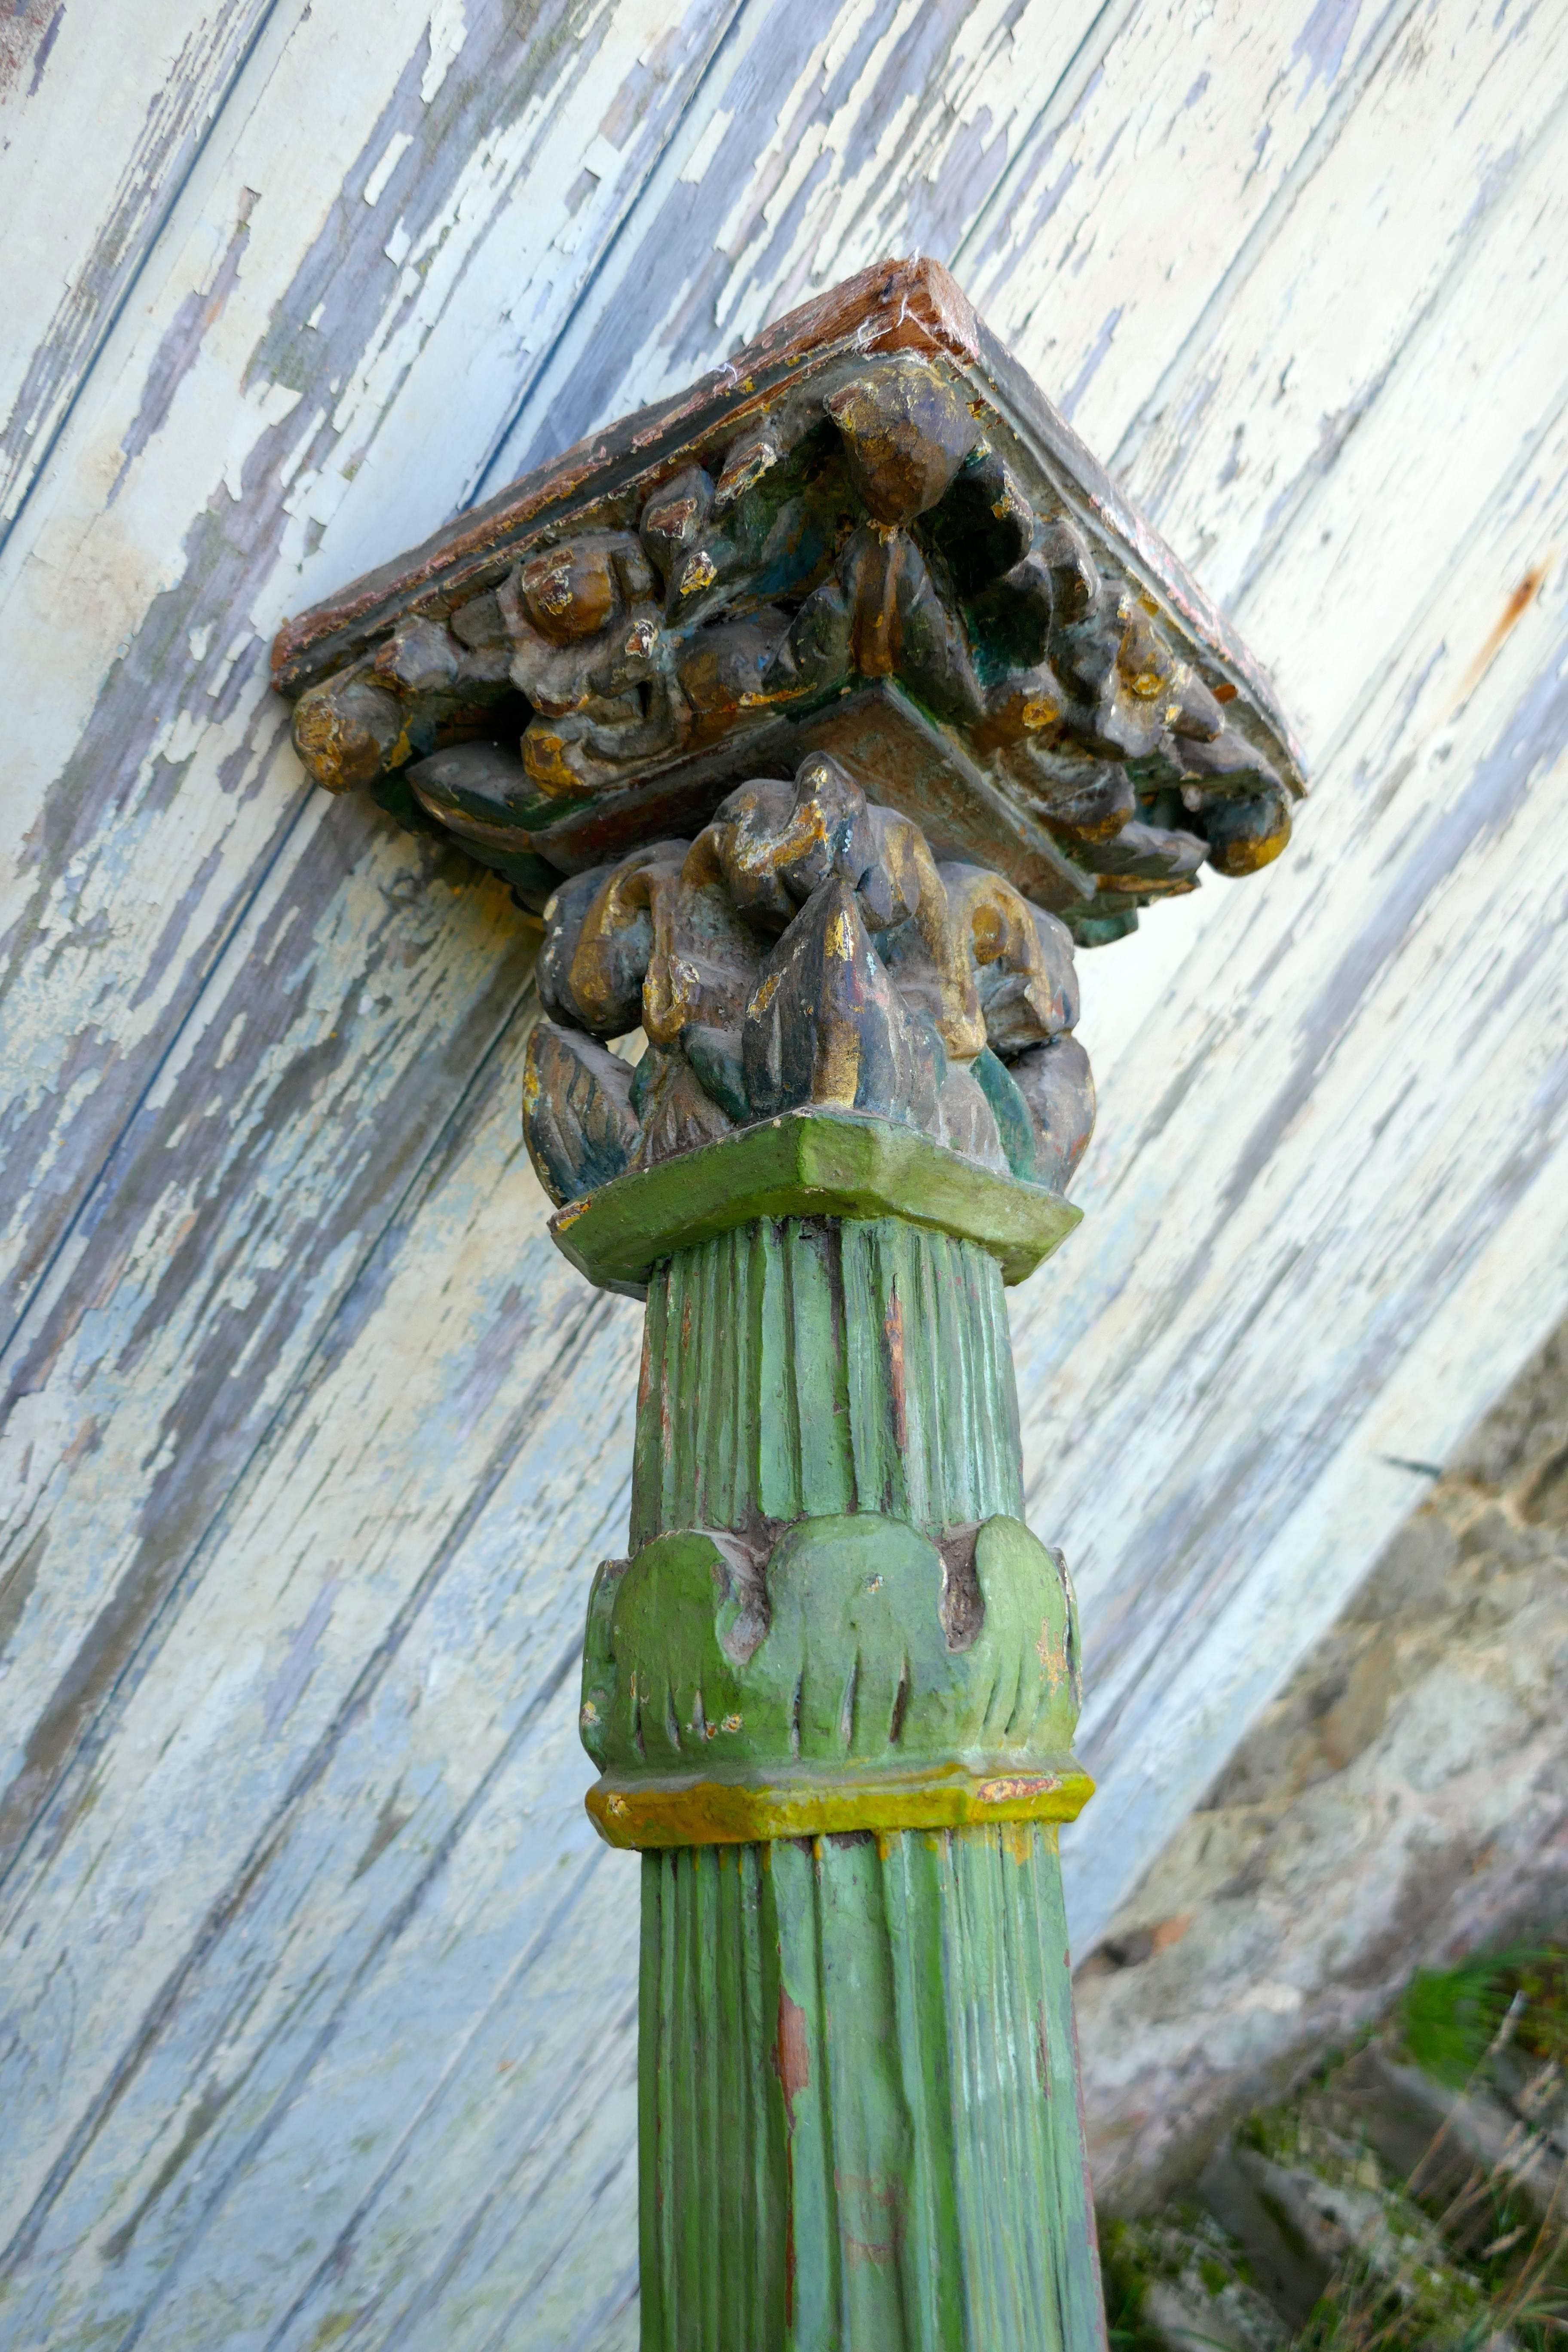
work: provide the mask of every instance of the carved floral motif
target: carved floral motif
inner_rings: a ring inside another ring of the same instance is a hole
[[[430,617],[405,618],[371,652],[300,695],[294,738],[310,772],[333,790],[405,775],[416,816],[455,835],[541,906],[556,871],[582,861],[559,846],[563,818],[730,744],[742,766],[745,737],[773,721],[830,709],[840,696],[885,681],[1055,844],[1063,883],[1052,900],[1080,940],[1098,942],[1131,927],[1142,903],[1192,888],[1200,864],[1236,877],[1271,861],[1289,837],[1289,790],[1189,663],[1173,652],[1153,599],[1108,570],[1065,505],[1038,510],[987,436],[964,384],[925,357],[874,358],[830,386],[800,386],[704,461],[681,464],[643,498],[632,528],[587,529],[523,555],[492,585]]]
[[[557,1205],[752,1122],[810,1105],[876,1116],[911,1127],[988,1168],[1059,1191],[1077,1166],[1091,1131],[1095,1102],[1087,1056],[1073,1036],[1079,1000],[1068,929],[998,876],[971,866],[936,863],[921,832],[901,813],[873,803],[836,761],[815,753],[791,783],[759,779],[732,791],[695,841],[661,841],[564,883],[549,902],[536,978],[546,1013],[530,1042],[524,1086],[524,1132],[537,1171]],[[641,1025],[648,1046],[635,1068],[607,1045]]]

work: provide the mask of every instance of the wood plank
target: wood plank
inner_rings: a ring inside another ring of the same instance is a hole
[[[524,944],[492,884],[476,930],[446,939],[417,880],[426,860],[369,812],[318,810],[299,785],[265,682],[265,632],[224,640],[234,600],[295,569],[311,516],[288,509],[306,477],[254,480],[243,530],[216,556],[203,506],[177,581],[137,612],[180,498],[205,496],[224,465],[221,436],[255,408],[245,385],[257,341],[319,284],[337,236],[287,214],[267,256],[260,199],[250,213],[257,292],[237,286],[184,389],[193,414],[142,449],[117,506],[94,507],[130,395],[111,387],[82,436],[26,568],[12,575],[4,624],[17,662],[34,656],[36,790],[63,732],[90,711],[17,877],[11,914],[33,952],[13,958],[1,1016],[27,1083],[7,1107],[14,1271],[37,1294],[12,1346],[13,1380],[27,1401],[10,1421],[9,1534],[29,1567],[23,1634],[54,1662],[27,1717],[10,1722],[8,1842],[25,1831],[48,1785],[159,1610],[273,1405],[526,977]],[[550,239],[583,224],[564,194],[523,212],[503,201],[521,171],[555,175],[585,142],[562,87],[581,90],[582,52],[536,25],[537,86],[484,211],[454,154],[398,215],[440,241],[449,268],[478,244],[517,294],[532,267],[543,301],[571,299]],[[575,201],[605,236],[700,68],[723,18],[689,13],[680,25],[645,5],[588,14],[584,41],[626,90],[617,166]],[[342,99],[322,121],[299,102],[321,73],[321,23],[300,32],[305,52],[269,78],[225,167],[234,186],[302,186],[314,156],[322,194],[338,186]],[[136,1340],[108,1378],[141,1399],[120,1423],[134,1457],[100,1449],[101,1417],[40,1401],[41,1369],[114,1300],[127,1318],[105,1347]],[[142,568],[86,619],[99,633],[132,613],[131,646],[98,697],[94,651],[60,625],[79,612],[73,583],[135,522]],[[81,1526],[115,1525],[86,1574],[37,1578],[41,1507],[60,1559],[70,1511],[55,1522],[53,1488],[72,1444],[86,1449]],[[358,314],[325,326],[328,366],[408,328],[408,290],[384,267]],[[462,82],[458,114],[434,125],[482,150],[484,82]],[[170,1098],[204,1052],[220,1073],[199,1114]],[[416,272],[417,286],[459,348],[473,320]],[[163,299],[178,315],[179,267],[199,263],[199,218],[171,263]],[[447,1005],[447,1034],[421,1034],[405,985]],[[519,104],[517,37],[498,11],[488,67],[510,64]],[[344,465],[366,419],[345,394],[335,444]],[[151,689],[164,663],[201,644],[174,696]],[[251,1312],[258,1285],[277,1301],[279,1351]],[[374,212],[353,184],[345,202],[351,244]],[[384,157],[386,112],[365,92],[371,150]],[[95,1185],[116,1215],[70,1223]],[[450,869],[459,898],[475,885],[461,861]],[[162,347],[154,314],[140,349]],[[427,26],[409,28],[416,63]],[[297,945],[274,961],[288,924]]]
[[[116,1685],[208,1531],[236,1475],[272,1421],[291,1376],[308,1359],[378,1233],[405,1212],[420,1160],[439,1142],[464,1076],[482,1063],[526,984],[532,956],[501,886],[415,859],[388,824],[353,860],[346,890],[329,811],[319,859],[283,859],[205,1003],[210,1017],[183,1038],[184,1064],[143,1107],[110,1179],[122,1205],[140,1194],[140,1227],[104,1222],[84,1238],[74,1276],[26,1328],[5,1440],[10,1550],[32,1561],[16,1631],[29,1655],[64,1662],[7,1711],[3,1758],[5,1845],[14,1853],[106,1694]]]
[[[682,387],[793,305],[887,257],[926,252],[944,259],[952,222],[964,223],[999,180],[1079,52],[1100,53],[1121,12],[1084,0],[990,0],[977,8],[950,0],[918,6],[855,0],[828,17],[779,0],[744,9],[700,107],[689,112],[600,273],[491,453],[479,486],[485,496],[559,452],[581,433]]]
[[[1427,333],[1456,283],[1455,270],[1491,224],[1541,143],[1559,144],[1568,74],[1568,27],[1548,11],[1524,17],[1502,37],[1493,15],[1481,10],[1426,12],[1399,26],[1387,62],[1329,147],[1304,159],[1310,170],[1279,196],[1254,249],[1242,251],[1172,353],[1153,394],[1129,416],[1124,404],[1107,417],[1128,482],[1177,530],[1222,602],[1246,596],[1260,584],[1281,529],[1338,461],[1413,338]],[[1359,238],[1332,233],[1336,224],[1365,209],[1372,227]],[[1266,449],[1254,457],[1257,415],[1267,407]]]
[[[434,1972],[458,1967],[467,1987],[441,2010],[461,2035],[474,1998],[527,1944],[540,1895],[596,1849],[579,1801],[574,1675],[584,1591],[595,1557],[624,1528],[637,1318],[626,1304],[588,1296],[542,1238],[541,1201],[509,1295],[495,1298],[490,1243],[500,1222],[534,1199],[514,1126],[519,1037],[421,1220],[447,1273],[444,1290],[429,1282],[430,1259],[400,1269],[394,1240],[343,1312],[353,1346],[323,1351],[310,1391],[248,1483],[229,1542],[232,1559],[268,1558],[268,1575],[205,1579],[115,1732],[118,1768],[93,1773],[101,1794],[50,1870],[61,1892],[79,1886],[99,1917],[136,1916],[136,1972],[153,1995],[148,2015],[123,2040],[130,2065],[79,2126],[79,2152],[38,2216],[30,2273],[54,2295],[61,2249],[95,2243],[140,2217],[81,2308],[97,2316],[157,2291],[235,2164],[268,2178],[269,2135],[290,2128],[300,2081],[366,2013],[392,2114],[413,2114],[452,2063],[448,2037],[422,2031]],[[58,2063],[10,2093],[25,2131],[31,2097],[68,2113],[108,2045],[129,1984],[106,1975],[78,1989],[76,2021]],[[316,2183],[321,2253],[364,2186],[351,2166]],[[550,1379],[553,1347],[521,1346],[520,1315],[574,1350],[583,1386],[564,1390]],[[76,2289],[50,2307],[50,2341],[69,2342]],[[277,2223],[298,2261],[299,2215],[282,2191]],[[258,2210],[247,2207],[260,2276],[273,2259]],[[414,2005],[406,2036],[386,2035],[387,2001]],[[168,1751],[169,1691],[181,1691],[184,1736]],[[453,1429],[466,1428],[468,1477],[450,1478]],[[254,1834],[247,1853],[225,1832],[237,1808]],[[591,1461],[583,1427],[597,1400],[604,1418]],[[173,1999],[160,1980],[172,1951],[184,1954]],[[297,1665],[301,1627],[310,1628],[310,1678]],[[191,2098],[171,2101],[172,2075],[188,2070]],[[336,1579],[332,1608],[310,1615],[324,1581]],[[182,2145],[201,2162],[162,2175]],[[235,2096],[214,2102],[214,2063]],[[598,1359],[584,1346],[584,1318],[598,1332]],[[205,2341],[196,2322],[165,2341]],[[622,1879],[621,1927],[636,1930]]]
[[[1206,315],[1224,315],[1239,278],[1262,267],[1271,274],[1274,236],[1368,96],[1399,70],[1398,41],[1417,12],[1420,0],[1386,0],[1369,13],[1292,9],[1288,16],[1229,9],[1210,16],[1199,3],[1171,17],[1140,8],[1099,67],[1049,112],[981,216],[967,226],[953,257],[973,299],[1095,445],[1128,460],[1121,437],[1189,347]],[[1443,26],[1490,23],[1488,11],[1448,2],[1440,11]],[[1468,179],[1468,144],[1461,139],[1453,167],[1457,184]]]
[[[0,148],[0,181],[10,194],[0,208],[0,280],[6,288],[7,339],[0,362],[0,540],[9,533],[71,407],[193,168],[237,74],[260,40],[298,11],[259,0],[231,6],[137,5],[117,8],[112,41],[89,12],[61,6],[29,10],[37,37],[1,99],[8,118]],[[214,247],[207,283],[188,297],[187,332],[199,335],[203,310],[226,300],[244,263],[247,226],[239,220],[227,244]],[[91,136],[60,136],[62,110],[74,127],[91,123]]]
[[[1289,664],[1301,722],[1326,747],[1346,730],[1369,694],[1381,692],[1379,664],[1369,656],[1364,622],[1412,576],[1437,583],[1456,561],[1451,520],[1444,513],[1442,452],[1471,451],[1478,474],[1489,464],[1506,480],[1556,409],[1568,372],[1568,342],[1552,301],[1568,209],[1568,40],[1565,26],[1555,103],[1531,138],[1529,121],[1521,126],[1522,153],[1510,170],[1496,174],[1503,188],[1454,245],[1447,277],[1418,307],[1408,331],[1377,368],[1383,395],[1366,407],[1327,480],[1314,468],[1306,490],[1290,485],[1293,583],[1288,595],[1267,564],[1268,543],[1279,526],[1272,499],[1259,555],[1237,587],[1237,603],[1279,661]],[[1517,582],[1473,612],[1470,640],[1477,657]],[[1546,537],[1520,572],[1536,574],[1552,542]],[[1434,385],[1441,385],[1441,431],[1429,434]],[[1400,523],[1394,532],[1373,511],[1384,500]],[[1500,344],[1492,321],[1502,315],[1511,322]],[[1549,488],[1529,475],[1538,496]]]
[[[253,58],[77,409],[31,513],[28,541],[0,556],[0,616],[27,755],[15,805],[21,852],[0,901],[0,935],[11,942],[0,1029],[26,1081],[7,1106],[0,1154],[7,1174],[0,1267],[11,1286],[5,1328],[51,1259],[305,802],[270,770],[283,716],[265,688],[265,645],[308,576],[326,585],[402,544],[466,493],[472,450],[513,402],[528,331],[549,340],[645,177],[726,25],[733,0],[681,10],[669,0],[555,0],[520,21],[500,0],[475,13],[459,65],[423,99],[429,61],[427,10],[395,0],[367,58],[340,69],[352,28],[333,11],[304,11],[280,58]],[[195,344],[185,334],[187,297],[208,283],[213,242],[245,214],[247,267]],[[173,370],[153,430],[142,407],[145,386]]]
[[[1108,1136],[1085,1195],[1086,1224],[1122,1242],[1097,1260],[1063,1258],[1055,1294],[1031,1302],[1016,1332],[1040,1497],[1078,1565],[1093,1646],[1088,1750],[1115,1757],[1100,1810],[1072,1839],[1075,1934],[1091,1938],[1124,1887],[1129,1848],[1152,1856],[1277,1683],[1274,1661],[1322,1633],[1410,1506],[1409,1460],[1439,1460],[1568,1303],[1568,1075],[1562,1057],[1568,866],[1553,806],[1565,772],[1568,597],[1559,565],[1478,684],[1470,679],[1485,635],[1443,643],[1451,612],[1507,610],[1505,588],[1568,520],[1568,384],[1551,436],[1536,446],[1494,527],[1478,534],[1330,773],[1350,855],[1303,859],[1274,887],[1289,918],[1285,941],[1237,902],[1205,931],[1157,1026],[1115,1076],[1157,1107]],[[1105,1479],[1117,1443],[1141,1455],[1163,1421],[1155,1475]],[[1362,900],[1346,932],[1326,921],[1327,895],[1350,886]],[[1131,1245],[1156,1226],[1164,1239],[1157,1259]]]

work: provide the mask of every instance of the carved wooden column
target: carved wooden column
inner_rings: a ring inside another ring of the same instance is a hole
[[[642,2331],[648,2352],[1085,2351],[1104,2342],[1077,2081],[1057,1834],[1090,1792],[1071,1745],[1079,1700],[1079,1634],[1066,1565],[1026,1528],[1004,1285],[1027,1277],[1079,1221],[1063,1194],[1094,1118],[1072,949],[1120,937],[1150,900],[1266,864],[1287,840],[1298,764],[1265,678],[933,264],[873,271],[772,330],[713,380],[579,449],[282,634],[278,662],[302,758],[329,788],[365,783],[406,823],[445,831],[504,874],[544,924],[522,1117],[560,1247],[591,1281],[647,1298],[628,1557],[602,1565],[587,1601],[581,1728],[599,1774],[587,1803],[605,1837],[644,1853],[640,2082]],[[639,1060],[610,1048],[640,1029]]]
[[[595,1281],[647,1285],[629,1558],[601,1568],[589,1602],[582,1731],[603,1775],[587,1801],[610,1841],[644,1849],[641,2131],[643,2331],[647,2347],[1093,2345],[1100,2340],[1091,2216],[1079,2118],[1056,1830],[1089,1791],[1070,1750],[1078,1702],[1078,1630],[1065,1570],[1023,1524],[1017,1415],[1002,1281],[1029,1270],[1075,1221],[1037,1165],[1076,1157],[1090,1112],[1065,929],[977,867],[938,869],[919,833],[817,753],[795,782],[742,786],[692,844],[557,894],[539,971],[552,1020],[533,1033],[524,1118],[538,1166],[559,1192],[616,1149],[629,1171],[569,1202],[553,1222],[560,1243]],[[641,1003],[654,1043],[634,1076],[590,1035],[624,1019],[595,996],[604,971],[644,964]],[[981,975],[999,1028],[1023,1051],[1011,1070],[984,1045]]]

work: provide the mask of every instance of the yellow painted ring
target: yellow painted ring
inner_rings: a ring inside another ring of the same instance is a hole
[[[984,1770],[948,1765],[919,1776],[870,1773],[858,1778],[786,1776],[772,1779],[600,1780],[586,1795],[586,1808],[602,1835],[615,1847],[640,1850],[724,1843],[749,1843],[867,1831],[940,1830],[1005,1822],[1075,1820],[1093,1792],[1094,1782],[1075,1762],[1049,1768],[1008,1765]]]

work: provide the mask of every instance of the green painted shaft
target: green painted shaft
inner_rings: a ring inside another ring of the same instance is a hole
[[[1054,1824],[1032,1821],[675,1847],[644,1855],[639,2110],[643,2352],[1101,2352],[1105,2341],[1077,2077],[1068,1958]],[[777,1220],[720,1234],[656,1268],[649,1288],[634,1482],[632,1551],[682,1528],[775,1541],[782,1523],[883,1513],[939,1541],[952,1530],[1022,1514],[1018,1419],[1001,1272],[980,1247],[899,1221]]]
[[[789,1220],[742,1226],[669,1259],[649,1281],[634,1472],[632,1547],[669,1528],[744,1528],[756,1522],[878,1510],[930,1528],[1023,1514],[1018,1412],[1002,1273],[978,1245],[895,1221]]]
[[[640,2053],[642,2346],[649,2352],[1087,2352],[1104,2344],[1092,2212],[1084,2165],[1067,1948],[1053,1828],[1021,1825],[691,1848],[644,1857]]]

